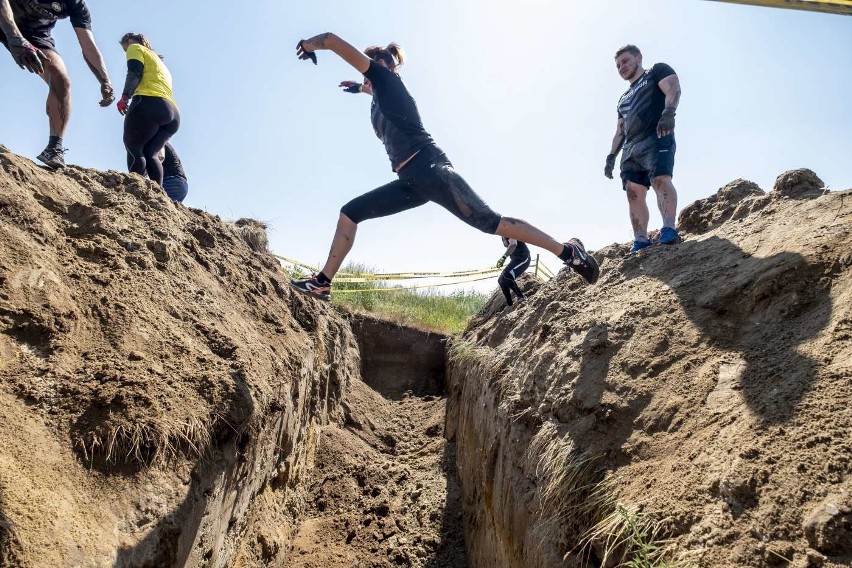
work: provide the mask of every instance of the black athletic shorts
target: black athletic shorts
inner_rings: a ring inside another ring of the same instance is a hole
[[[49,32],[43,33],[44,32],[35,33],[25,28],[19,28],[20,31],[24,38],[37,48],[56,51],[55,41],[51,36]],[[0,43],[9,48],[5,34],[0,30]]]
[[[501,219],[500,215],[491,209],[453,168],[451,163],[443,152],[433,144],[420,150],[417,155],[398,172],[398,179],[358,197],[343,206],[340,211],[356,223],[366,220],[391,215],[420,206],[430,201],[435,202],[469,225],[489,234],[494,234]]]
[[[676,148],[675,138],[672,133],[660,139],[654,134],[624,147],[621,162],[621,176],[624,190],[628,181],[647,187],[651,186],[651,179],[658,176],[669,176],[673,175],[674,160]]]

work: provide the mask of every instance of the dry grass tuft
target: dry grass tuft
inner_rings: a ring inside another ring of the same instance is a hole
[[[559,543],[567,548],[571,548],[571,543],[577,542],[587,527],[593,526],[611,510],[614,504],[613,491],[604,477],[604,472],[598,464],[598,458],[577,450],[571,442],[558,436],[554,424],[545,424],[533,440],[528,450],[527,459],[536,465],[536,476],[540,493],[539,520],[534,529],[539,534],[541,543]]]
[[[108,424],[82,434],[74,443],[83,453],[86,461],[102,460],[108,464],[138,464],[148,466],[157,465],[174,460],[180,454],[199,457],[211,443],[211,433],[207,421],[194,417],[187,418],[182,421],[161,417],[152,417],[143,422],[114,424]]]
[[[267,224],[250,218],[241,218],[234,222],[234,224],[243,239],[253,251],[264,253],[268,252],[268,238],[266,232]]]
[[[468,372],[475,372],[486,373],[490,371],[499,371],[500,367],[499,361],[495,356],[495,350],[487,347],[480,347],[470,342],[457,339],[449,341],[448,350],[450,359],[454,364],[463,365]]]
[[[535,527],[542,544],[556,543],[570,550],[564,557],[575,555],[587,560],[596,555],[596,565],[630,568],[672,568],[677,565],[669,560],[674,555],[670,543],[661,538],[661,525],[645,515],[634,512],[616,501],[614,484],[605,476],[598,457],[577,450],[572,443],[559,437],[554,425],[546,424],[532,442],[528,451],[528,459],[535,462],[540,496],[539,521]]]
[[[509,374],[511,368],[507,366],[504,360],[494,348],[477,346],[470,342],[459,339],[449,339],[448,344],[448,354],[451,365],[464,367],[465,374],[469,376],[477,376],[483,378],[490,387],[496,389],[501,399],[511,396],[517,397],[517,388]]]
[[[581,541],[581,549],[589,553],[592,549],[596,550],[603,566],[613,566],[629,568],[673,568],[679,564],[669,560],[673,552],[671,545],[661,537],[660,523],[654,521],[649,517],[630,510],[622,504],[618,503],[615,510],[598,522],[586,533]]]

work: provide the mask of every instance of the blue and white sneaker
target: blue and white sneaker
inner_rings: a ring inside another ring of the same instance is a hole
[[[680,236],[675,228],[667,227],[663,227],[660,232],[658,239],[659,243],[667,245],[675,244],[680,242]]]
[[[317,298],[324,301],[330,301],[331,283],[325,284],[319,283],[314,273],[310,278],[302,279],[290,279],[290,286],[298,292]]]
[[[650,239],[648,240],[634,240],[633,244],[630,249],[628,253],[632,254],[649,247],[653,245],[653,243]]]
[[[576,272],[590,284],[596,283],[599,277],[600,271],[597,261],[590,255],[586,251],[582,243],[579,239],[574,238],[563,244],[571,248],[574,256],[564,264]]]

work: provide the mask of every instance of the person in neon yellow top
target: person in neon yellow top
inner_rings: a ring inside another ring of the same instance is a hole
[[[153,50],[144,34],[126,33],[120,42],[126,53],[128,70],[124,88],[117,107],[120,114],[125,115],[124,140],[128,155],[128,168],[130,172],[145,175],[162,187],[163,179],[163,167],[157,156],[171,137],[176,133],[180,125],[180,113],[173,97],[171,74],[160,57]]]

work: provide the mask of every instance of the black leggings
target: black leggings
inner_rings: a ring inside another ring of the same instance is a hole
[[[399,179],[373,190],[354,199],[342,207],[341,212],[357,224],[365,220],[391,215],[420,206],[430,201],[437,203],[466,223],[486,233],[494,234],[502,217],[495,212],[482,200],[453,168],[451,163],[441,151],[434,146],[430,146],[423,149],[407,164],[398,173]]]
[[[179,110],[167,99],[160,97],[136,95],[125,118],[124,129],[124,141],[128,154],[127,158],[129,171],[143,175],[147,174],[151,180],[162,186],[163,180],[163,167],[157,156],[171,137],[178,131],[180,124]]]
[[[523,295],[516,282],[516,278],[525,272],[530,265],[531,259],[528,255],[525,259],[509,259],[509,265],[503,271],[498,279],[498,283],[506,299],[508,306],[513,304],[510,291],[514,291],[517,297],[521,298]]]

